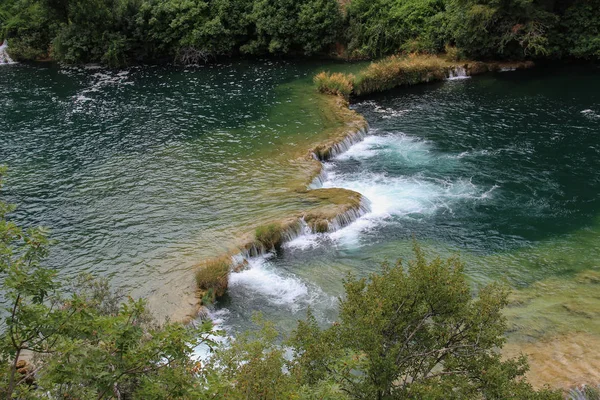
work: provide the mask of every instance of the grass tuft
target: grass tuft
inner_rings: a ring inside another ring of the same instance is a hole
[[[279,249],[281,246],[283,238],[283,227],[279,224],[274,223],[266,225],[260,226],[256,229],[255,233],[256,241],[261,245],[267,249]]]
[[[204,304],[213,302],[219,297],[224,295],[228,286],[228,280],[231,264],[230,260],[224,257],[212,260],[206,262],[200,266],[196,273],[196,279],[197,287],[203,292],[202,301]]]
[[[321,93],[323,93],[341,96],[347,99],[349,98],[353,90],[354,80],[354,75],[350,74],[321,72],[314,77],[314,82]]]
[[[376,92],[385,91],[399,86],[412,85],[419,83],[445,79],[450,68],[454,67],[454,64],[436,56],[426,55],[410,55],[405,57],[393,56],[384,59],[380,61],[371,63],[368,67],[359,74],[355,81],[354,92],[358,96]]]

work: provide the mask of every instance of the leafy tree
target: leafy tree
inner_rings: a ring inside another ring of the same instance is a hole
[[[292,368],[302,382],[312,383],[332,379],[353,399],[438,398],[472,399],[476,398],[495,399],[561,399],[560,394],[546,390],[536,393],[522,377],[527,370],[526,358],[502,361],[497,350],[504,344],[505,320],[501,312],[507,301],[507,289],[497,284],[492,284],[481,289],[477,298],[472,297],[463,272],[463,266],[457,258],[426,260],[421,250],[415,245],[416,260],[408,264],[384,265],[382,274],[372,274],[369,280],[350,277],[345,282],[346,298],[340,301],[340,321],[324,331],[319,329],[313,316],[300,323],[292,341],[296,361]]]
[[[334,43],[341,23],[341,14],[337,0],[255,0],[251,16],[255,29],[255,38],[240,49],[244,52],[250,54],[270,53],[275,54],[297,53],[314,54],[325,50]]]
[[[439,28],[444,24],[440,24],[445,8],[444,0],[352,0],[347,8],[347,16],[349,51],[357,56],[378,57],[402,50],[414,51],[440,52],[443,48],[443,32]]]
[[[548,41],[548,32],[553,28],[557,17],[544,9],[534,0],[448,0],[448,23],[449,35],[466,56],[476,58],[522,58],[530,56],[543,56],[549,54]]]
[[[554,34],[553,39],[553,43],[556,47],[555,53],[560,56],[572,56],[577,58],[590,59],[600,59],[600,1],[596,0],[578,0],[563,9],[558,8],[559,4],[556,4],[558,14],[560,15],[560,21]]]
[[[18,60],[26,60],[47,57],[50,51],[50,45],[59,28],[60,24],[51,12],[47,9],[39,2],[35,0],[6,0],[0,7],[0,41],[5,38],[10,38],[10,53],[12,57]]]

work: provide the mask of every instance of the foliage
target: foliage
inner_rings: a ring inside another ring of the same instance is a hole
[[[278,333],[271,323],[263,321],[260,317],[254,321],[263,327],[253,335],[250,331],[240,335],[232,342],[230,347],[219,351],[211,361],[211,366],[224,381],[232,383],[221,388],[219,394],[225,398],[264,399],[284,399],[293,398],[297,389],[295,379],[284,371],[286,360],[284,356],[285,350],[275,344]]]
[[[552,38],[556,55],[563,56],[571,56],[586,59],[600,59],[600,1],[596,0],[578,0],[573,2],[571,6],[565,9],[562,13],[558,27]]]
[[[254,0],[252,13],[250,17],[254,25],[256,34],[252,41],[241,48],[243,52],[250,54],[259,54],[268,53],[277,54],[298,52],[309,55],[320,52],[325,50],[335,42],[342,18],[338,3],[334,0]]]
[[[548,54],[548,31],[553,28],[556,21],[556,16],[542,8],[533,0],[511,0],[507,1],[489,0],[448,0],[448,34],[467,57],[478,58],[524,58],[530,56],[542,56]]]
[[[118,66],[134,61],[168,58],[185,63],[205,62],[218,57],[242,54],[259,55],[310,55],[346,52],[350,58],[370,58],[402,53],[441,53],[446,46],[455,46],[459,56],[480,59],[515,59],[549,57],[573,57],[596,60],[599,56],[600,0],[334,0],[5,0],[0,7],[0,37],[11,37],[11,53],[15,58],[26,59],[44,58],[51,54],[54,59],[67,63],[98,62]]]
[[[347,8],[348,40],[350,54],[355,57],[378,57],[402,50],[415,51],[437,52],[443,49],[443,42],[439,31],[439,16],[444,10],[444,1],[440,0],[352,0]]]
[[[290,369],[303,381],[307,383],[333,379],[353,399],[419,398],[447,398],[466,399],[478,398],[561,399],[560,394],[546,390],[535,392],[527,382],[521,378],[527,370],[526,358],[502,361],[497,349],[501,348],[505,341],[503,334],[507,326],[501,310],[507,304],[507,290],[496,283],[480,289],[478,298],[473,299],[463,273],[463,266],[457,258],[426,260],[419,247],[415,245],[415,260],[407,264],[384,265],[382,273],[371,275],[369,280],[350,277],[345,281],[346,298],[340,301],[340,321],[324,331],[320,331],[313,316],[300,324],[291,342],[296,362]]]
[[[17,60],[22,60],[42,58],[48,56],[50,51],[50,44],[58,29],[59,24],[52,13],[48,12],[42,3],[35,0],[8,0],[0,6],[0,42],[3,38],[10,37],[10,53],[13,58]]]

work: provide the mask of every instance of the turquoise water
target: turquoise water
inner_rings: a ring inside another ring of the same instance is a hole
[[[296,196],[290,195],[288,185],[302,175],[303,163],[295,163],[289,153],[302,148],[327,127],[310,81],[318,65],[263,61],[188,68],[160,67],[134,67],[123,70],[107,70],[95,66],[62,68],[51,65],[4,65],[0,69],[0,163],[10,166],[4,198],[20,206],[13,218],[26,225],[43,225],[49,227],[55,240],[48,263],[66,277],[85,271],[110,278],[115,286],[139,296],[148,297],[159,314],[171,316],[183,308],[189,311],[187,295],[194,292],[193,267],[203,259],[221,254],[236,246],[237,237],[257,224],[286,216],[292,211],[307,206]]]
[[[13,218],[26,225],[48,225],[58,243],[53,247],[48,263],[66,277],[85,271],[109,277],[114,286],[148,299],[159,316],[178,316],[179,310],[187,310],[194,291],[193,270],[199,261],[234,249],[243,233],[251,232],[256,226],[317,205],[291,189],[303,184],[307,166],[300,158],[333,122],[311,83],[311,76],[323,67],[315,64],[296,65],[267,61],[190,68],[136,67],[124,70],[15,65],[0,68],[0,163],[11,167],[4,196],[20,206]],[[250,260],[250,269],[231,275],[229,294],[211,311],[231,333],[251,327],[250,316],[259,310],[288,331],[310,306],[323,324],[335,320],[337,297],[342,294],[342,279],[348,271],[363,276],[378,269],[381,261],[410,257],[413,237],[420,241],[429,255],[460,252],[474,287],[500,278],[522,292],[538,283],[563,281],[570,291],[578,293],[583,308],[599,302],[596,285],[579,283],[578,272],[599,272],[600,240],[600,156],[600,81],[597,68],[570,68],[494,74],[403,89],[357,101],[351,106],[368,118],[371,135],[325,165],[324,187],[343,187],[361,192],[370,202],[370,212],[346,228],[334,233],[302,236],[285,245],[280,253]],[[581,329],[600,335],[600,303],[590,319],[575,318],[580,310],[554,301],[552,312],[545,308],[550,294],[535,286],[538,301],[510,311],[518,323],[517,336],[543,337],[560,320],[562,329]]]
[[[493,280],[504,280],[517,289],[526,288],[534,282],[557,277],[569,282],[577,271],[599,269],[600,243],[600,197],[600,77],[597,68],[573,68],[501,73],[408,88],[359,100],[352,106],[367,118],[371,128],[369,136],[326,165],[325,187],[342,187],[360,192],[371,201],[371,212],[348,227],[330,234],[302,236],[287,245],[281,253],[266,260],[257,260],[248,271],[232,275],[229,299],[224,300],[217,314],[232,331],[249,328],[251,312],[260,311],[280,322],[281,329],[291,329],[310,306],[325,324],[334,320],[337,297],[342,293],[341,280],[348,271],[361,276],[378,270],[382,261],[411,257],[412,238],[417,238],[430,255],[460,253],[466,264],[466,270],[475,287]],[[549,327],[538,319],[526,321],[539,338]],[[580,295],[594,300],[597,296],[588,286]],[[594,329],[600,335],[600,326],[576,325],[571,328]],[[565,321],[576,317],[577,309],[564,312]]]

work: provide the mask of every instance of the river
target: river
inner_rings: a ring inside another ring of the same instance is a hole
[[[381,262],[411,257],[412,238],[419,240],[428,255],[460,253],[474,288],[494,280],[504,280],[516,290],[509,310],[509,346],[534,353],[539,343],[548,343],[571,359],[600,340],[600,269],[598,263],[600,248],[600,78],[596,67],[568,67],[499,73],[401,89],[355,101],[351,107],[365,116],[370,125],[369,136],[325,164],[323,178],[312,185],[356,190],[370,201],[370,212],[345,228],[332,233],[303,235],[286,244],[280,253],[251,259],[249,269],[231,275],[229,294],[211,310],[231,334],[249,328],[253,312],[261,311],[284,331],[289,331],[310,306],[324,325],[334,320],[337,297],[342,294],[342,279],[348,272],[363,276],[378,270]],[[310,80],[322,65],[264,61],[184,68],[139,66],[117,71],[92,66],[72,68],[49,66],[5,65],[0,70],[0,163],[10,167],[5,196],[20,207],[14,217],[23,224],[49,226],[57,242],[47,262],[66,277],[88,271],[111,279],[115,287],[149,299],[159,316],[177,316],[193,298],[193,270],[199,261],[231,251],[241,236],[258,225],[315,206],[289,188],[304,184],[306,166],[297,159],[332,124]],[[574,362],[564,362],[542,377],[560,386],[569,379],[555,370],[573,368]],[[539,349],[531,364],[544,365],[554,362]],[[580,357],[578,365],[599,367]],[[583,371],[578,379],[598,378]]]

